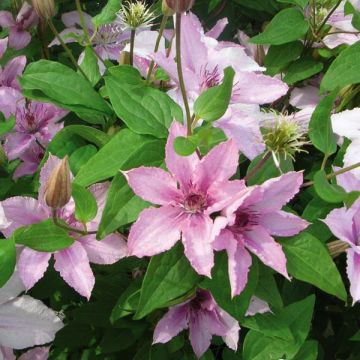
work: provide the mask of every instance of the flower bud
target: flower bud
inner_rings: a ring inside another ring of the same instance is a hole
[[[55,7],[54,0],[32,0],[32,4],[35,11],[38,16],[43,19],[48,19],[52,18],[55,14]]]
[[[54,169],[51,173],[49,178],[46,183],[45,188],[45,201],[48,206],[52,208],[57,209],[62,207],[66,205],[69,201],[71,197],[71,178],[68,157],[66,156]]]
[[[119,60],[118,61],[119,65],[130,65],[130,54],[129,52],[124,50],[120,54]]]
[[[167,6],[172,10],[177,13],[182,13],[190,10],[192,7],[195,1],[196,0],[166,0]]]
[[[175,11],[170,8],[167,4],[167,0],[163,0],[162,3],[162,12],[164,16],[173,16],[175,13]]]
[[[327,244],[328,250],[332,258],[334,258],[343,253],[348,249],[349,245],[346,243],[342,241],[338,240],[334,241],[333,241]]]

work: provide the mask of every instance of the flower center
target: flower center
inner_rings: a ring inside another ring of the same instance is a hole
[[[206,206],[206,198],[203,194],[195,193],[190,193],[186,198],[184,204],[184,206],[187,212],[194,213],[202,211]]]
[[[241,232],[250,228],[250,227],[258,224],[258,219],[257,221],[258,216],[257,212],[247,208],[245,209],[241,209],[237,210],[235,214],[236,216],[235,220],[234,225],[231,226],[231,230],[235,232]]]
[[[117,44],[119,43],[118,39],[122,32],[119,28],[119,27],[111,25],[105,25],[101,27],[100,28],[94,38],[93,43],[96,45],[104,45]]]
[[[202,76],[201,90],[205,90],[211,88],[220,84],[221,80],[221,76],[219,72],[218,66],[217,66],[211,71],[206,68],[205,68],[201,70]]]

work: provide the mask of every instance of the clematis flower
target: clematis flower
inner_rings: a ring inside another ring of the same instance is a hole
[[[95,282],[94,276],[89,262],[97,264],[112,264],[127,255],[126,241],[119,234],[111,234],[101,241],[97,241],[95,235],[76,237],[76,241],[69,247],[63,250],[52,253],[37,252],[29,248],[23,248],[19,256],[17,263],[19,274],[27,290],[33,287],[43,276],[48,266],[50,258],[54,256],[56,269],[65,281],[79,293],[89,299]],[[40,172],[39,200],[27,197],[13,197],[2,202],[3,209],[6,217],[11,224],[0,229],[6,237],[10,237],[15,230],[20,227],[40,222],[51,217],[51,210],[45,203],[44,195],[45,191],[45,185],[53,169],[59,164],[60,160],[51,155]],[[108,183],[94,184],[90,189],[98,203],[98,210],[96,218],[87,224],[87,230],[92,231],[97,230],[105,203]],[[57,211],[57,216],[73,227],[83,230],[83,226],[74,218],[75,205],[72,199],[67,205]]]
[[[17,360],[47,360],[49,356],[49,352],[50,348],[48,347],[36,347],[36,348],[29,350],[20,356]],[[0,346],[0,360],[16,360],[16,356],[14,354],[12,349]]]
[[[346,110],[342,112],[335,114],[331,116],[333,130],[337,135],[347,137],[351,142],[346,151],[344,158],[344,166],[347,167],[355,164],[359,162],[360,144],[360,124],[359,120],[360,112],[360,108],[355,108],[351,110]],[[352,171],[360,179],[360,167]]]
[[[247,55],[243,47],[237,44],[229,42],[219,42],[211,36],[205,35],[200,22],[194,14],[190,13],[182,15],[182,47],[181,49],[184,77],[188,97],[191,103],[205,90],[221,83],[223,76],[223,70],[230,65],[235,71],[234,86],[231,101],[232,103],[263,104],[271,102],[286,94],[288,89],[287,85],[279,80],[260,73],[266,69],[257,64],[252,58]],[[175,83],[175,87],[168,94],[181,104],[181,97],[174,53],[169,59],[163,52],[158,52],[152,56],[160,67],[161,66]]]
[[[124,42],[130,39],[130,31],[123,31],[121,27],[116,22],[101,26],[95,31],[91,16],[85,13],[84,14],[84,18],[89,35],[92,40],[92,44],[97,54],[104,60],[108,59],[117,61],[119,58],[120,52],[124,47]],[[62,20],[66,28],[66,29],[59,33],[65,43],[83,41],[84,37],[84,32],[81,28],[81,24],[78,12],[76,11],[71,11],[62,15]],[[105,66],[99,59],[98,63],[101,74],[105,72]],[[79,65],[83,61],[85,54],[83,51],[78,59]],[[60,44],[58,40],[54,39],[49,45],[49,47]]]
[[[55,312],[46,306],[40,301],[26,295],[18,297],[19,294],[25,290],[23,285],[16,271],[8,282],[0,290],[0,355],[2,355],[7,359],[11,359],[12,349],[22,349],[38,345],[42,345],[53,341],[55,335],[63,326],[61,319],[57,316]]]
[[[20,86],[17,80],[17,76],[21,75],[25,67],[26,63],[26,56],[19,56],[12,59],[7,63],[3,69],[2,69],[0,65],[0,87],[8,87],[20,90]],[[8,42],[8,38],[0,39],[0,59],[5,52],[7,48]]]
[[[141,167],[126,172],[129,185],[137,195],[150,202],[160,205],[159,209],[153,207],[143,210],[138,219],[131,228],[128,240],[129,254],[139,257],[155,255],[168,250],[182,237],[186,255],[194,269],[201,275],[210,276],[214,261],[211,235],[213,226],[213,222],[210,215],[220,210],[229,203],[234,195],[244,187],[244,181],[227,181],[235,173],[238,165],[238,152],[232,139],[213,148],[201,161],[196,153],[187,157],[183,157],[176,154],[173,148],[174,139],[179,136],[186,136],[186,128],[175,121],[171,126],[166,148],[166,163],[169,173],[159,168]]]
[[[296,235],[307,227],[308,223],[296,215],[282,211],[281,208],[294,197],[299,190],[303,180],[302,172],[289,172],[277,178],[271,179],[259,186],[252,187],[248,193],[240,193],[237,200],[223,210],[222,215],[215,220],[216,230],[223,228],[214,243],[214,248],[219,251],[226,250],[228,255],[228,271],[233,296],[239,295],[246,285],[252,260],[249,252],[253,253],[265,264],[289,279],[286,267],[286,258],[281,246],[274,240],[273,236],[280,236],[284,237]]]
[[[329,213],[324,222],[338,239],[349,245],[349,248],[346,250],[347,254],[347,273],[350,283],[350,293],[353,299],[353,304],[360,301],[360,284],[359,280],[360,274],[360,205],[360,198],[348,209],[344,207],[335,209]],[[360,180],[350,173],[337,176],[337,183],[349,192],[354,191],[360,191]]]
[[[9,46],[17,50],[23,49],[30,43],[31,39],[31,35],[29,32],[30,29],[37,25],[38,21],[38,17],[35,12],[33,8],[26,2],[24,2],[15,20],[12,14],[7,11],[0,11],[0,25],[1,27],[9,29]]]
[[[212,335],[221,336],[228,347],[235,351],[237,350],[240,328],[238,322],[226,312],[219,307],[209,291],[198,289],[194,298],[183,303],[170,308],[163,318],[160,320],[155,329],[153,339],[153,344],[160,343],[166,343],[185,329],[189,329],[189,336],[192,347],[197,357],[200,358],[207,350],[210,347]]]

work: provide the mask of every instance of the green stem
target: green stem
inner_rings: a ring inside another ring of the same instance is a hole
[[[324,170],[328,159],[329,157],[329,155],[327,154],[325,154],[321,165],[321,170]]]
[[[162,37],[167,23],[168,17],[169,16],[163,16],[160,27],[154,50],[154,54],[158,52],[161,40]],[[150,64],[146,80],[149,84],[151,78],[152,72],[154,68],[155,62],[153,59]]]
[[[179,80],[179,84],[181,91],[185,109],[187,122],[187,133],[189,137],[192,133],[192,123],[189,104],[188,101],[186,91],[183,74],[182,68],[181,47],[181,14],[177,12],[176,17],[176,53],[177,65],[177,69]]]
[[[130,65],[133,66],[134,53],[135,39],[136,31],[135,29],[131,29],[130,42]]]
[[[81,68],[74,57],[71,51],[68,47],[64,42],[59,34],[56,29],[51,19],[49,19],[48,23],[50,28],[61,45],[64,49],[68,56],[70,60],[77,69],[83,76],[83,77],[91,83],[89,79],[82,69]]]
[[[336,10],[340,5],[343,0],[338,0],[338,1],[334,7],[331,10],[325,18],[318,29],[317,29],[316,33],[319,34],[322,29],[326,24],[327,20],[328,21],[331,16]]]

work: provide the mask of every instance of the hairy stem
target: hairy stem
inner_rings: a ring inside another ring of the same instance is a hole
[[[130,42],[130,64],[132,67],[134,58],[134,53],[135,39],[136,31],[135,29],[131,29]]]

